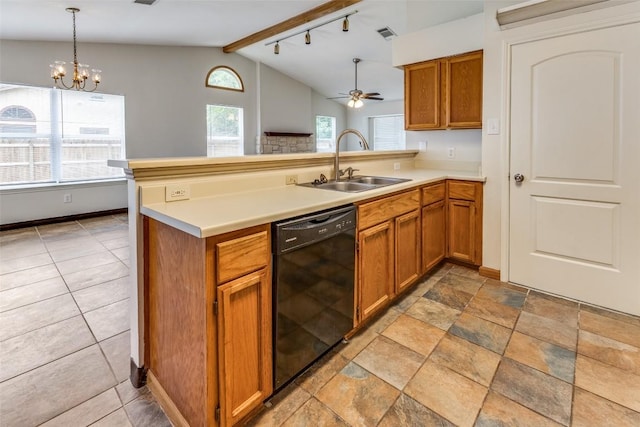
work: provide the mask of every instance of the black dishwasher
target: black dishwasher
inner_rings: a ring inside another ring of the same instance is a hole
[[[273,336],[274,392],[280,389],[339,342],[353,327],[354,296],[355,236],[356,215],[354,206],[350,205],[279,222],[273,224],[274,247],[273,294]]]

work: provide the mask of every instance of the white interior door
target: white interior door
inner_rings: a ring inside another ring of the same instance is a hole
[[[515,45],[511,47],[510,206],[510,230],[509,281],[530,287],[640,316],[640,22]],[[513,179],[517,173],[525,179],[519,183]]]

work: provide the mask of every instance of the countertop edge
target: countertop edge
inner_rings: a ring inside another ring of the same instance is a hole
[[[246,202],[246,197],[264,196],[267,191],[282,197],[288,191],[286,187],[266,189],[215,196],[211,196],[179,202],[159,203],[153,203],[140,206],[140,213],[175,228],[199,238],[205,238],[236,230],[277,221],[343,205],[371,199],[425,185],[434,182],[447,179],[453,179],[482,182],[486,182],[486,177],[458,171],[436,171],[442,174],[419,178],[412,177],[410,181],[359,193],[348,193],[295,186],[295,191],[300,195],[310,196],[314,199],[319,196],[317,201],[302,203],[298,206],[279,209],[271,207],[262,211],[255,209],[246,215],[226,220],[204,222],[188,218],[196,218],[193,214],[194,209],[201,209],[209,204],[213,207],[231,201]],[[178,212],[178,206],[188,213]],[[185,209],[189,205],[192,209]]]

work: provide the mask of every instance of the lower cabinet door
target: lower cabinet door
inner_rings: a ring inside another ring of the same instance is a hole
[[[268,267],[217,287],[218,307],[218,338],[219,358],[218,362],[220,390],[220,418],[222,426],[231,426],[261,404],[272,393],[272,352],[271,283]]]
[[[358,236],[359,260],[358,266],[359,320],[363,320],[386,305],[393,294],[394,278],[394,224],[392,219],[381,224],[369,228],[359,232]]]
[[[440,262],[446,256],[446,229],[445,202],[444,200],[430,204],[422,208],[422,272],[426,273]]]
[[[451,258],[470,263],[476,263],[476,249],[475,245],[476,239],[476,214],[475,203],[471,201],[461,200],[450,200],[448,206],[449,225],[448,256]]]
[[[416,210],[395,218],[395,232],[396,236],[395,249],[395,292],[399,293],[414,282],[419,277],[421,269],[420,260],[420,228],[421,224],[420,217],[420,209]]]

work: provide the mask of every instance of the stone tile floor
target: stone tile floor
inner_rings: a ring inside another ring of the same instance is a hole
[[[341,344],[276,396],[247,424],[259,426],[511,426],[515,425],[640,426],[640,319],[572,302],[478,276],[475,271],[447,263],[428,276],[346,344]],[[128,247],[126,215],[117,215],[0,233],[0,426],[166,426],[170,424],[146,387],[136,390],[129,384],[129,308]]]

